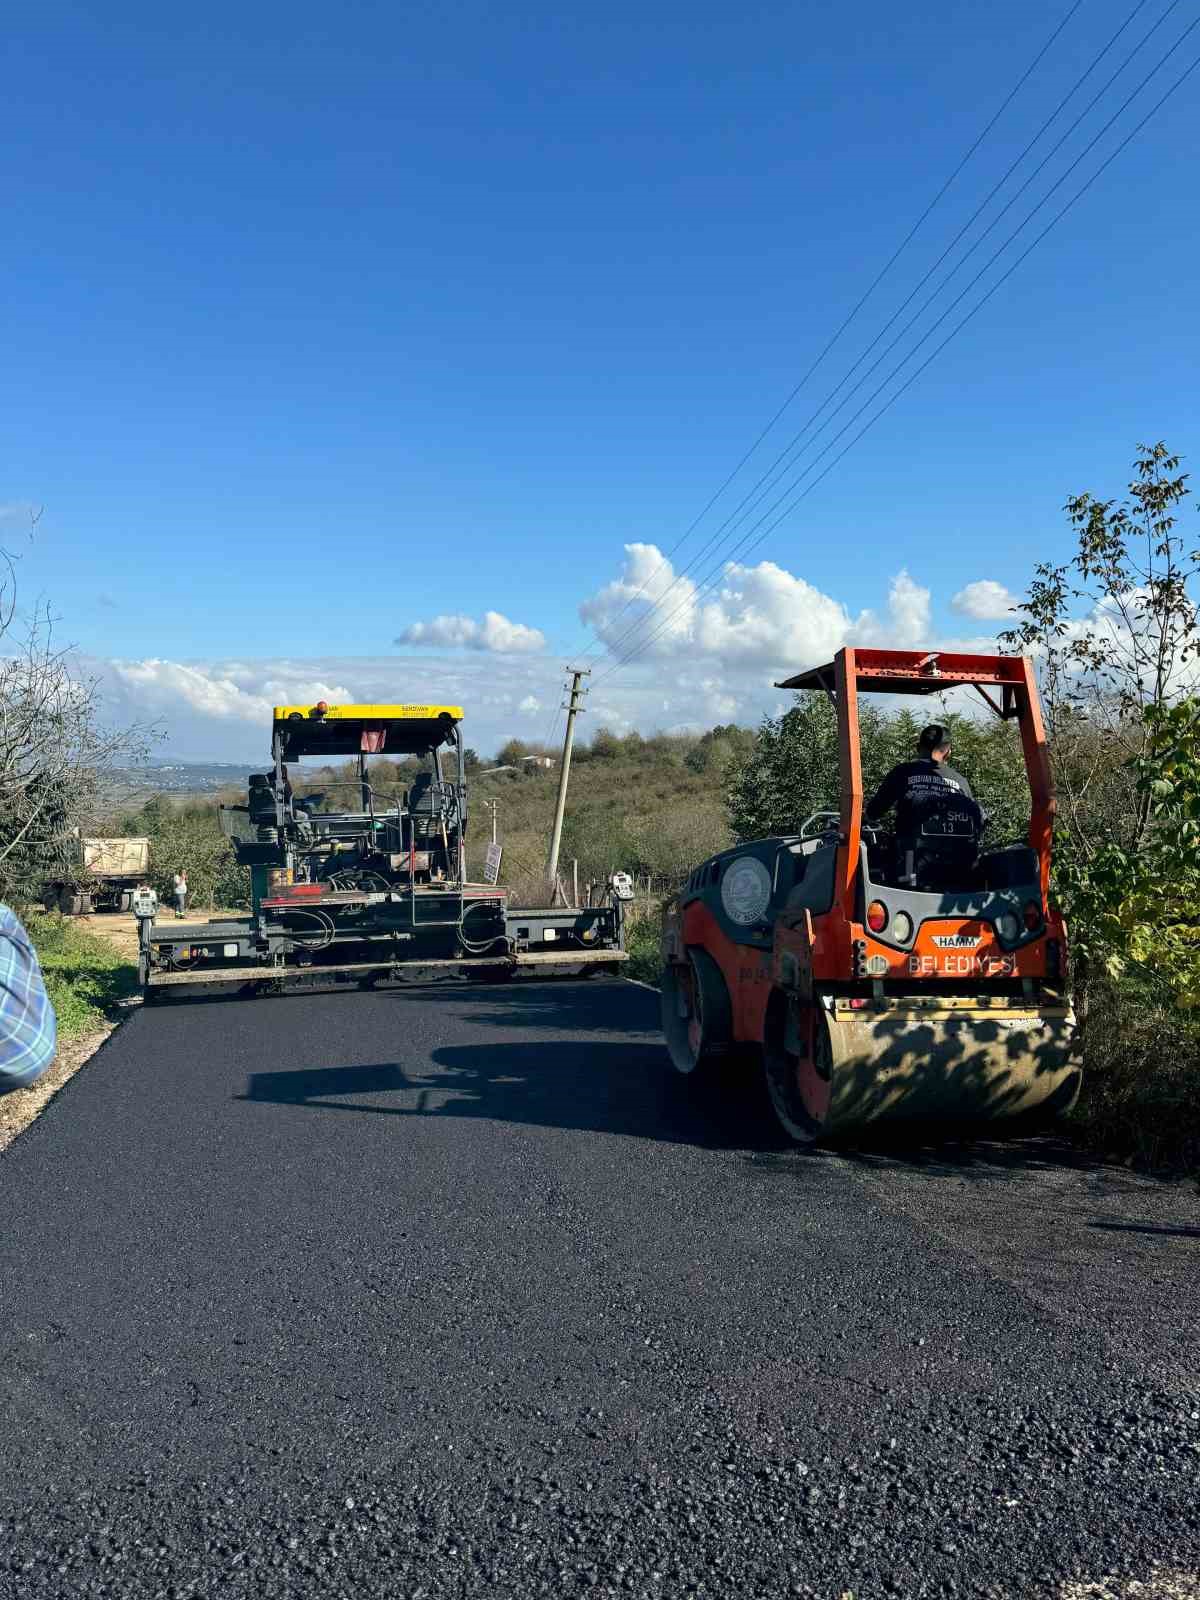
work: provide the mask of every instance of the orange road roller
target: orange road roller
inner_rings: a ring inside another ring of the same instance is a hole
[[[793,676],[778,687],[830,695],[839,731],[839,809],[811,816],[794,835],[757,840],[722,852],[699,865],[663,914],[663,1029],[673,1066],[689,1076],[748,1058],[760,1062],[771,1105],[786,1134],[803,1144],[888,1121],[973,1123],[1068,1109],[1078,1094],[1081,1072],[1075,1021],[1066,986],[1064,922],[1048,900],[1054,803],[1045,734],[1031,661],[1024,657],[845,648],[830,664]],[[859,693],[930,695],[961,687],[974,689],[995,715],[1018,724],[1031,800],[1028,834],[1022,842],[981,849],[982,812],[949,785],[893,831],[865,819],[858,716]]]

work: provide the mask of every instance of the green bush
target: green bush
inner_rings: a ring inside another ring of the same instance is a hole
[[[1072,495],[1065,504],[1076,548],[1063,563],[1039,562],[1001,647],[1027,653],[1036,661],[1058,797],[1053,890],[1067,917],[1076,1005],[1083,1024],[1086,1080],[1077,1119],[1086,1136],[1104,1151],[1155,1164],[1200,1164],[1200,936],[1200,701],[1195,696],[1195,662],[1200,653],[1197,554],[1183,518],[1195,506],[1181,459],[1161,443],[1139,446],[1125,496]]]
[[[136,836],[144,833],[150,839],[151,881],[163,903],[170,903],[175,873],[181,869],[186,872],[191,906],[239,910],[250,905],[249,871],[238,864],[230,841],[220,831],[217,806],[211,802],[172,803],[157,795],[121,824],[124,832]]]
[[[1126,1161],[1161,1171],[1200,1171],[1200,1023],[1145,986],[1134,981],[1097,978],[1088,987],[1083,1022],[1085,1089],[1072,1121],[1085,1140],[1107,1158]]]
[[[110,942],[94,935],[60,914],[32,911],[26,914],[25,925],[36,948],[56,1016],[60,1039],[67,1040],[113,1018],[118,1002],[137,991],[136,966],[122,956]]]
[[[660,950],[660,909],[656,904],[651,911],[631,918],[626,934],[626,944],[629,960],[623,970],[628,977],[658,987],[661,981],[662,961]]]

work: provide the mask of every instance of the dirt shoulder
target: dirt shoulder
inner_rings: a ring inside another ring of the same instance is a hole
[[[107,941],[127,960],[136,966],[138,951],[138,934],[137,919],[132,914],[104,913],[73,918],[73,924],[87,933]],[[211,921],[246,916],[245,912],[220,910],[204,911],[189,910],[185,919],[188,925],[205,924]],[[160,922],[170,923],[172,914],[160,912]]]
[[[17,1090],[0,1097],[0,1152],[4,1151],[13,1140],[30,1125],[59,1091],[92,1056],[119,1025],[114,1022],[106,1022],[87,1032],[79,1034],[60,1043],[53,1063],[48,1073],[29,1089]]]

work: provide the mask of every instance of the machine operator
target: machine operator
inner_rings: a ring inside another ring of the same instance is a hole
[[[933,724],[924,728],[920,734],[917,759],[899,764],[892,769],[866,807],[865,816],[868,821],[877,821],[894,808],[896,813],[896,835],[901,840],[911,839],[920,831],[923,818],[931,809],[940,808],[957,795],[973,802],[974,798],[968,780],[948,763],[952,748],[948,730],[943,725]]]

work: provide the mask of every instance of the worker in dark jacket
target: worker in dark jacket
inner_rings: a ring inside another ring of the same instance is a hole
[[[910,839],[919,832],[924,815],[932,809],[941,808],[956,795],[973,802],[972,788],[966,778],[948,763],[952,750],[948,729],[934,723],[920,733],[918,759],[896,765],[889,773],[866,807],[866,820],[874,822],[894,809],[896,814],[896,835],[901,840]],[[972,803],[970,811],[977,811],[977,807]]]
[[[47,1072],[54,1058],[56,1043],[56,1016],[46,990],[37,955],[23,926],[8,907],[0,904],[0,1094],[31,1086]]]

